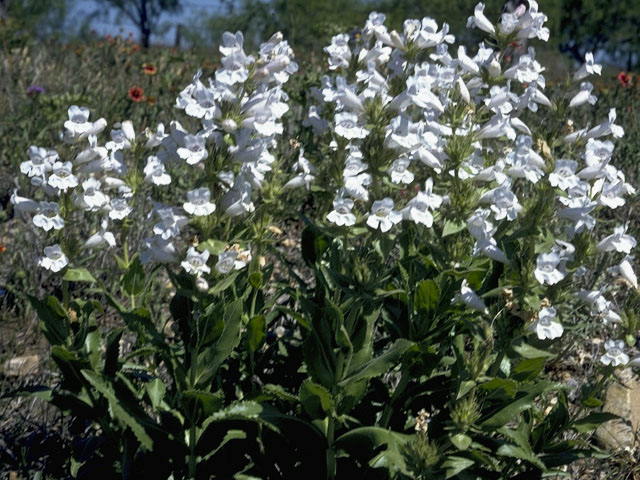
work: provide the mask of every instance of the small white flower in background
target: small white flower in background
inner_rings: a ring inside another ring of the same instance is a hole
[[[594,57],[592,52],[587,52],[585,56],[585,63],[581,66],[579,70],[575,72],[573,77],[575,81],[581,80],[591,75],[601,75],[602,67],[601,65],[595,63]]]
[[[206,273],[210,273],[211,269],[206,264],[210,254],[208,250],[204,250],[201,254],[192,246],[188,250],[186,260],[182,261],[181,265],[187,273],[198,276]]]
[[[494,226],[488,219],[491,213],[491,210],[485,209],[477,209],[467,220],[467,228],[472,236],[479,242],[482,242],[492,238],[496,230]]]
[[[530,330],[535,331],[540,340],[549,339],[551,340],[562,336],[564,330],[562,325],[555,319],[557,313],[554,307],[545,307],[540,310],[537,320],[530,326]]]
[[[614,228],[614,234],[608,236],[603,239],[596,245],[596,249],[601,252],[615,251],[629,254],[632,249],[636,247],[637,243],[634,237],[625,233],[627,228],[626,226],[618,226]]]
[[[113,198],[110,202],[108,207],[109,211],[108,215],[110,219],[115,220],[122,220],[130,214],[132,210],[124,198]]]
[[[467,306],[475,310],[483,312],[487,316],[489,312],[488,309],[482,299],[476,294],[474,290],[469,287],[466,278],[462,282],[460,292],[452,299],[452,303],[458,302],[462,302]]]
[[[38,211],[38,202],[28,198],[19,196],[15,188],[10,198],[10,201],[16,211],[31,213],[34,213]]]
[[[580,86],[580,90],[571,100],[569,105],[571,108],[575,108],[585,104],[589,103],[594,106],[597,101],[597,97],[591,94],[593,89],[593,85],[589,82],[583,82]]]
[[[356,222],[356,218],[352,211],[354,204],[353,200],[339,196],[333,200],[333,205],[334,209],[327,215],[327,221],[331,222],[339,226],[353,226]]]
[[[101,182],[92,177],[86,180],[82,183],[83,193],[78,197],[80,204],[90,210],[96,210],[101,208],[109,202],[109,198],[105,194],[100,191],[101,186]]]
[[[39,265],[53,272],[57,272],[61,270],[69,264],[68,259],[58,244],[57,244],[43,248],[45,256],[39,260]]]
[[[612,134],[614,138],[622,138],[624,135],[624,128],[614,123],[617,117],[616,109],[613,108],[609,110],[608,119],[603,122],[599,125],[593,128],[587,132],[586,136],[589,138],[596,138]]]
[[[204,187],[187,192],[187,202],[183,204],[183,207],[186,212],[192,215],[199,216],[205,216],[209,215],[215,211],[216,207],[214,203],[210,202],[210,192],[208,188]]]
[[[616,367],[616,366],[625,365],[629,362],[629,356],[624,353],[624,340],[616,340],[610,339],[605,342],[605,353],[600,357],[600,361],[605,365],[610,365]]]
[[[359,119],[358,114],[347,112],[340,112],[335,115],[335,133],[340,136],[349,140],[365,138],[369,132],[363,127],[357,124]]]
[[[553,172],[548,175],[549,182],[553,187],[557,187],[564,191],[570,188],[577,186],[580,181],[579,177],[575,173],[577,169],[578,165],[576,161],[563,159],[558,159],[555,163],[555,168]]]
[[[109,150],[113,151],[118,150],[125,150],[130,149],[133,141],[135,141],[135,134],[132,123],[130,121],[126,121],[119,124],[113,125],[116,127],[121,127],[110,131],[111,141],[106,142],[105,147]]]
[[[154,234],[159,236],[163,239],[166,240],[170,238],[179,236],[181,230],[188,222],[187,218],[183,216],[175,214],[172,208],[162,208],[157,210],[156,212],[160,218],[160,222],[154,225],[153,230]]]
[[[239,216],[244,214],[253,212],[255,207],[251,199],[252,192],[252,188],[250,183],[244,179],[243,175],[238,175],[235,179],[232,188],[227,191],[220,199],[219,206],[225,215],[234,216]]]
[[[510,185],[506,184],[491,190],[482,195],[480,201],[484,203],[490,203],[490,209],[494,212],[494,216],[496,220],[506,219],[510,221],[515,220],[522,209],[517,197],[510,189]]]
[[[372,205],[371,212],[368,217],[366,222],[368,226],[374,229],[380,229],[383,233],[389,231],[393,225],[399,223],[402,219],[402,214],[394,210],[394,203],[392,199],[387,197],[382,200],[374,201]]]
[[[104,231],[107,225],[103,225],[103,230],[92,235],[84,244],[85,247],[90,248],[98,248],[106,246],[113,249],[116,245],[115,237],[112,232]]]
[[[332,38],[330,45],[324,48],[324,51],[330,56],[328,61],[330,70],[334,70],[348,67],[351,57],[351,51],[349,45],[349,34],[338,34]]]
[[[535,277],[541,284],[545,284],[553,285],[564,279],[566,275],[559,270],[557,268],[561,260],[560,256],[554,252],[540,254],[537,258],[537,267],[534,272]]]
[[[33,217],[33,224],[41,228],[46,231],[53,229],[58,230],[62,229],[64,226],[64,222],[59,213],[59,207],[57,203],[44,201],[39,203],[38,209],[39,213]]]
[[[218,261],[215,266],[217,271],[222,274],[226,274],[233,270],[239,270],[247,266],[247,264],[251,261],[252,257],[250,250],[243,250],[239,247],[234,245],[231,249],[223,252],[218,256]]]
[[[140,256],[141,261],[144,265],[150,262],[167,263],[171,263],[176,261],[175,254],[175,248],[170,239],[164,239],[157,235],[155,236],[144,240],[144,249]]]
[[[149,132],[151,131],[146,132],[148,139],[145,145],[146,148],[151,148],[159,146],[162,142],[169,134],[165,134],[165,128],[163,123],[159,123],[156,132]]]
[[[148,156],[146,164],[143,171],[145,175],[145,181],[149,181],[155,185],[169,185],[171,182],[171,176],[166,172],[164,164],[157,156]]]
[[[48,179],[48,184],[62,192],[66,192],[66,190],[74,188],[78,185],[78,178],[72,174],[72,166],[71,162],[63,162],[57,161],[52,168],[52,173]]]
[[[638,282],[637,277],[630,262],[635,258],[633,256],[627,255],[620,264],[616,267],[619,274],[626,280],[635,288],[638,289]]]
[[[86,133],[93,127],[92,123],[88,121],[90,113],[90,110],[86,107],[79,107],[74,105],[74,106],[69,107],[68,112],[69,121],[65,121],[64,126],[66,130],[65,135],[68,139],[73,140]]]
[[[58,154],[53,150],[47,150],[40,147],[30,146],[28,153],[30,159],[20,164],[20,169],[22,173],[30,177],[36,176],[41,177],[45,175],[45,173],[51,171],[54,163],[59,160]]]
[[[311,182],[315,179],[316,168],[304,155],[304,151],[301,147],[299,154],[298,160],[294,163],[293,168],[294,171],[299,172],[297,176],[288,181],[284,186],[284,188],[297,188],[303,186],[309,191]]]
[[[390,173],[391,181],[395,184],[408,184],[412,183],[415,177],[413,173],[407,169],[412,161],[406,158],[397,158],[392,164],[388,171],[389,175]]]
[[[197,135],[186,135],[184,138],[184,147],[177,148],[177,153],[180,158],[186,161],[187,164],[192,165],[196,164],[207,157],[208,153],[205,147],[205,138]]]
[[[478,3],[474,10],[474,16],[468,18],[467,24],[467,28],[475,27],[494,36],[495,32],[495,28],[485,15],[484,12],[485,7],[484,3]]]

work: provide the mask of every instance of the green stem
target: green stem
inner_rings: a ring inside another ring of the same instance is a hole
[[[196,457],[195,453],[196,435],[196,418],[195,411],[192,411],[190,416],[189,441],[189,457],[188,466],[190,479],[196,479]],[[196,373],[197,365],[197,355],[196,348],[192,346],[190,370],[190,382],[191,388],[195,388]]]

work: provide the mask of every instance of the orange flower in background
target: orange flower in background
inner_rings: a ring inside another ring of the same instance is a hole
[[[129,89],[128,94],[129,98],[133,101],[137,103],[141,102],[144,98],[144,92],[142,88],[135,86],[134,86]]]
[[[6,249],[5,245],[1,244],[0,245],[0,254],[4,253],[6,250]]]
[[[627,88],[632,86],[633,82],[633,78],[631,73],[624,72],[620,72],[617,77],[618,80],[623,87]]]
[[[155,102],[155,98],[152,96],[148,96],[146,99],[147,103],[151,105],[153,105]]]
[[[143,71],[146,75],[155,75],[157,72],[157,68],[152,64],[150,64],[144,63],[142,67]]]

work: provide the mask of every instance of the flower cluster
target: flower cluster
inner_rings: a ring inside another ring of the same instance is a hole
[[[591,251],[574,243],[595,231],[597,211],[624,206],[625,196],[635,192],[622,173],[610,163],[614,149],[613,139],[624,136],[613,108],[604,122],[577,130],[570,121],[550,146],[533,131],[527,118],[551,110],[560,99],[551,100],[545,93],[546,79],[533,46],[508,60],[495,46],[527,39],[548,40],[547,18],[533,0],[509,13],[504,13],[496,26],[487,19],[481,2],[467,24],[486,32],[491,39],[470,53],[464,46],[452,47],[455,40],[447,27],[430,18],[405,20],[403,32],[388,31],[383,13],[371,13],[358,39],[345,34],[336,35],[325,49],[331,74],[312,92],[317,104],[310,106],[304,125],[325,141],[329,155],[343,171],[341,177],[329,174],[334,192],[333,209],[325,216],[327,222],[346,229],[363,222],[371,229],[392,235],[402,220],[431,229],[436,222],[457,225],[463,220],[473,241],[469,256],[487,256],[538,289],[538,309],[548,287],[591,276],[587,259],[609,251],[628,255],[637,244],[622,225],[615,228],[614,233],[601,239]],[[525,201],[534,191],[550,207],[544,237],[537,238],[535,265],[527,269],[502,247],[504,236],[524,229],[541,203]],[[592,84],[584,79],[602,73],[591,52],[572,77],[577,87],[566,102],[570,110],[596,104]],[[541,339],[553,339],[563,335],[562,310],[549,305],[533,312],[531,330]],[[604,283],[599,291],[600,305],[592,308],[601,318],[619,318],[614,305],[603,296],[608,289]],[[489,311],[465,281],[457,298],[474,310]],[[637,288],[637,279],[627,256],[613,271]],[[414,198],[405,198],[405,192],[415,192]]]
[[[155,132],[147,130],[142,138],[137,137],[132,122],[126,121],[115,125],[110,132],[110,139],[101,144],[99,138],[108,125],[104,118],[91,122],[89,108],[70,106],[61,138],[75,154],[75,159],[62,160],[56,151],[34,146],[29,149],[29,157],[19,168],[39,191],[33,194],[39,201],[19,196],[17,190],[10,199],[17,210],[33,214],[33,224],[47,232],[60,231],[75,212],[86,212],[97,215],[100,228],[83,243],[86,249],[116,246],[116,236],[109,230],[112,222],[125,222],[137,206],[141,214],[151,221],[150,229],[154,234],[144,240],[140,257],[143,262],[178,262],[179,252],[176,243],[189,223],[200,218],[212,226],[216,220],[210,217],[216,213],[231,217],[242,216],[255,210],[255,201],[275,160],[272,152],[284,130],[280,119],[289,109],[283,86],[297,69],[292,50],[279,32],[261,46],[257,58],[244,53],[242,34],[226,32],[220,47],[223,66],[206,85],[201,81],[201,72],[196,73],[191,84],[181,91],[176,102],[177,107],[200,122],[200,131],[190,132],[177,121],[172,121],[167,129],[160,123]],[[148,200],[147,192],[174,184],[174,170],[191,167],[200,171],[198,186],[185,192],[183,205],[166,205]],[[251,257],[250,250],[230,248],[220,254],[216,269],[220,274],[246,266]],[[199,252],[192,245],[181,264],[185,271],[199,278],[212,272],[206,264],[211,253],[207,250]],[[54,272],[62,271],[70,262],[61,243],[47,247],[39,265]],[[128,259],[126,242],[123,246]]]

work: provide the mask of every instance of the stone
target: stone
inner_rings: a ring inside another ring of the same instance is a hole
[[[5,376],[12,377],[20,377],[37,374],[39,371],[40,359],[37,354],[15,357],[6,361],[3,366],[2,372]]]
[[[618,376],[619,381],[611,385],[607,390],[603,411],[615,414],[622,418],[604,423],[596,430],[596,437],[603,446],[609,450],[614,451],[622,449],[633,449],[640,438],[640,382],[635,378],[631,369],[624,369]]]

